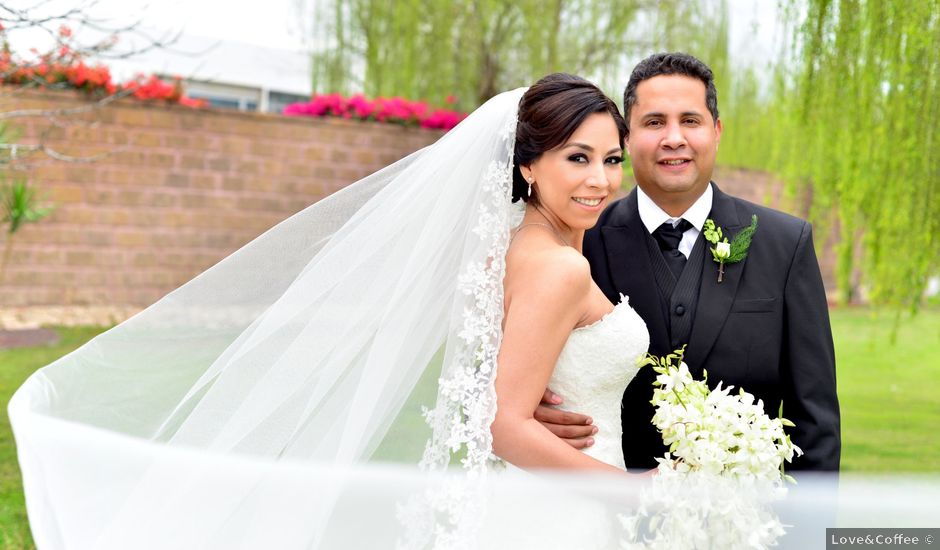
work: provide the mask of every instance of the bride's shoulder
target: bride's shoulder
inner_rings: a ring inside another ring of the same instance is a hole
[[[549,246],[529,249],[520,254],[512,255],[507,258],[506,275],[507,290],[523,287],[546,297],[550,296],[575,298],[589,291],[591,283],[590,265],[585,257],[573,248],[565,246]]]

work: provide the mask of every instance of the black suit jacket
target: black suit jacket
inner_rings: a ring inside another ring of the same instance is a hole
[[[745,261],[726,265],[723,283],[717,283],[717,265],[706,250],[696,311],[685,357],[692,373],[699,378],[706,369],[711,388],[720,381],[745,390],[763,400],[766,413],[775,418],[782,402],[784,416],[797,425],[788,431],[794,443],[802,448],[805,456],[795,459],[791,469],[838,470],[840,458],[840,423],[835,376],[835,361],[825,293],[815,252],[810,224],[792,216],[724,194],[713,183],[714,197],[710,216],[729,238],[750,224],[752,214],[758,215],[758,226]],[[628,295],[631,305],[646,322],[651,338],[650,352],[659,356],[671,352],[667,329],[645,239],[649,236],[640,219],[635,191],[608,207],[584,239],[584,253],[590,263],[594,280],[612,302],[619,301],[619,292]],[[653,369],[645,366],[625,391],[623,403],[623,449],[628,468],[650,468],[656,465],[654,458],[666,452],[660,436],[651,423]]]

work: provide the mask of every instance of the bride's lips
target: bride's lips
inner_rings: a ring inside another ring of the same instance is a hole
[[[692,161],[689,157],[668,157],[657,160],[657,163],[660,168],[670,172],[676,172],[681,171],[691,165]]]
[[[596,211],[601,209],[607,197],[605,194],[605,196],[595,197],[571,197],[572,201],[580,207],[590,211]]]

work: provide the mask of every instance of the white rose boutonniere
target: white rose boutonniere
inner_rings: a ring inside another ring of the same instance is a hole
[[[757,216],[752,214],[752,220],[750,225],[742,230],[729,242],[727,237],[723,235],[723,230],[711,219],[707,219],[703,228],[704,235],[707,241],[715,245],[711,250],[714,261],[719,264],[718,275],[718,283],[723,282],[724,268],[725,263],[736,263],[741,261],[746,257],[753,236],[757,227]]]

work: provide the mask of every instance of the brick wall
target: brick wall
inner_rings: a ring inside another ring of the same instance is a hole
[[[312,119],[216,110],[200,110],[123,100],[95,112],[68,119],[73,122],[60,128],[41,118],[22,125],[24,143],[34,142],[40,132],[47,132],[46,142],[62,153],[77,156],[106,155],[91,163],[50,162],[31,170],[29,176],[56,209],[50,217],[37,224],[27,224],[17,233],[6,277],[0,285],[0,310],[30,306],[145,306],[226,256],[270,227],[317,200],[439,138],[440,132],[382,124],[332,119]],[[36,92],[8,98],[3,108],[70,108],[89,104],[73,93]]]

